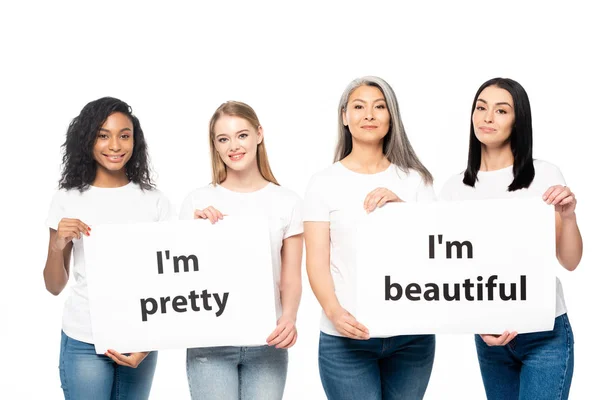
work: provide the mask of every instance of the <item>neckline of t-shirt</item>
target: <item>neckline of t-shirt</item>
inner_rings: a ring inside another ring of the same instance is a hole
[[[360,176],[369,177],[378,176],[386,173],[392,169],[395,165],[396,164],[390,163],[390,164],[385,170],[378,172],[370,174],[368,173],[362,173],[354,171],[348,168],[341,163],[341,161],[338,161],[334,164],[338,164],[342,170],[347,172],[356,176]]]
[[[505,173],[509,170],[512,171],[513,167],[512,163],[511,165],[510,165],[506,167],[494,170],[486,171],[479,170],[478,173],[478,174],[482,174],[489,175]]]
[[[261,193],[267,190],[272,186],[274,185],[273,183],[269,181],[265,186],[257,190],[249,192],[242,192],[236,191],[226,188],[219,184],[216,185],[216,189],[220,190],[224,192],[233,194],[234,195],[251,195]]]
[[[123,190],[127,189],[131,187],[136,184],[132,181],[129,181],[127,184],[119,187],[99,187],[91,185],[89,186],[90,190],[99,191],[119,190]]]

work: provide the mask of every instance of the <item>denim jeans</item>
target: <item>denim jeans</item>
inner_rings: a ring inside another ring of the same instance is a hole
[[[200,348],[191,348],[187,350],[187,374],[190,392],[192,400],[252,400],[256,399],[265,400],[282,400],[287,372],[288,354],[286,349],[278,349],[267,345],[252,347],[235,347],[231,346]]]
[[[475,339],[480,368],[487,397],[490,400],[563,400],[568,398],[574,366],[574,339],[567,315],[563,314],[555,319],[554,329],[551,331],[521,334],[504,346],[489,346],[476,334]]]
[[[359,340],[329,335],[321,332],[319,346],[319,369],[322,383],[328,400],[383,400],[400,399],[415,400],[422,399],[428,384],[433,365],[435,349],[435,335],[405,335],[386,338],[374,338],[367,340]]]
[[[62,388],[66,400],[74,399],[99,400],[143,400],[148,399],[151,387],[157,360],[157,352],[151,352],[140,364],[137,368],[132,368],[118,365],[108,357],[96,354],[94,345],[73,339],[62,332],[61,337],[61,345],[59,366]]]

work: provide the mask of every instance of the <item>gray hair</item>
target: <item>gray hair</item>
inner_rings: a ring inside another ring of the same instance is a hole
[[[346,88],[341,97],[338,110],[338,140],[335,152],[334,162],[339,161],[347,156],[352,150],[352,137],[348,127],[344,125],[342,115],[346,111],[349,98],[355,89],[361,86],[370,86],[377,87],[383,93],[390,116],[390,127],[388,133],[384,138],[383,151],[386,158],[392,163],[399,167],[403,171],[407,173],[412,169],[416,170],[421,176],[426,183],[432,184],[433,178],[431,174],[419,160],[414,151],[406,134],[401,118],[396,96],[392,88],[386,81],[381,78],[373,76],[366,76],[353,80]]]

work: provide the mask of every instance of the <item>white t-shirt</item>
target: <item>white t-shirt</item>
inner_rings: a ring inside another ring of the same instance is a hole
[[[301,198],[292,191],[269,182],[264,188],[253,192],[236,192],[225,188],[220,185],[213,186],[212,184],[195,190],[186,197],[181,207],[180,220],[194,219],[194,211],[203,209],[212,206],[220,212],[229,216],[241,215],[256,216],[263,216],[269,220],[270,238],[276,313],[277,320],[282,316],[282,308],[280,292],[281,268],[281,253],[283,241],[289,237],[303,233],[303,227],[301,213]]]
[[[63,218],[79,219],[91,227],[91,235],[94,235],[94,225],[117,223],[128,223],[161,221],[173,218],[174,212],[168,199],[159,190],[142,190],[138,184],[131,182],[127,185],[117,188],[102,188],[91,186],[85,192],[80,192],[76,189],[57,191],[53,197],[46,223],[47,227],[57,230],[59,222]],[[66,335],[74,339],[88,343],[94,343],[92,333],[88,296],[83,245],[82,240],[74,239],[72,252],[73,258],[70,275],[75,277],[75,283],[64,307],[62,328]],[[126,238],[122,245],[127,246]]]
[[[535,177],[529,187],[515,191],[508,191],[508,187],[514,179],[512,165],[502,169],[491,171],[478,171],[477,180],[474,187],[466,185],[462,182],[465,173],[458,174],[451,177],[444,186],[440,194],[440,200],[452,201],[457,200],[478,200],[512,198],[523,198],[538,197],[542,201],[542,196],[550,186],[559,185],[567,185],[559,169],[554,165],[541,160],[534,160]],[[557,277],[556,288],[556,317],[567,312],[561,282]]]
[[[405,202],[426,201],[435,201],[433,186],[425,184],[418,172],[410,170],[408,174],[400,170],[396,165],[392,164],[384,171],[373,174],[363,174],[354,172],[343,166],[339,161],[313,176],[306,192],[304,207],[304,222],[330,222],[330,269],[334,284],[336,295],[342,307],[354,315],[356,296],[355,287],[356,271],[355,259],[356,227],[362,218],[367,216],[363,206],[367,194],[379,187],[387,188]],[[323,312],[320,327],[322,332],[332,335],[341,336]]]

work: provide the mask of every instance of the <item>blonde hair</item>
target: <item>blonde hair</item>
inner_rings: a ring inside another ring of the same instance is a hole
[[[260,123],[254,110],[248,105],[244,103],[235,101],[229,101],[220,105],[214,113],[209,122],[209,144],[211,153],[212,175],[212,185],[220,184],[227,178],[227,170],[225,164],[218,153],[214,142],[215,138],[214,126],[220,117],[225,116],[231,116],[246,119],[257,131],[260,127]],[[264,179],[277,185],[280,185],[275,178],[269,164],[264,139],[257,145],[256,159],[259,171]]]

